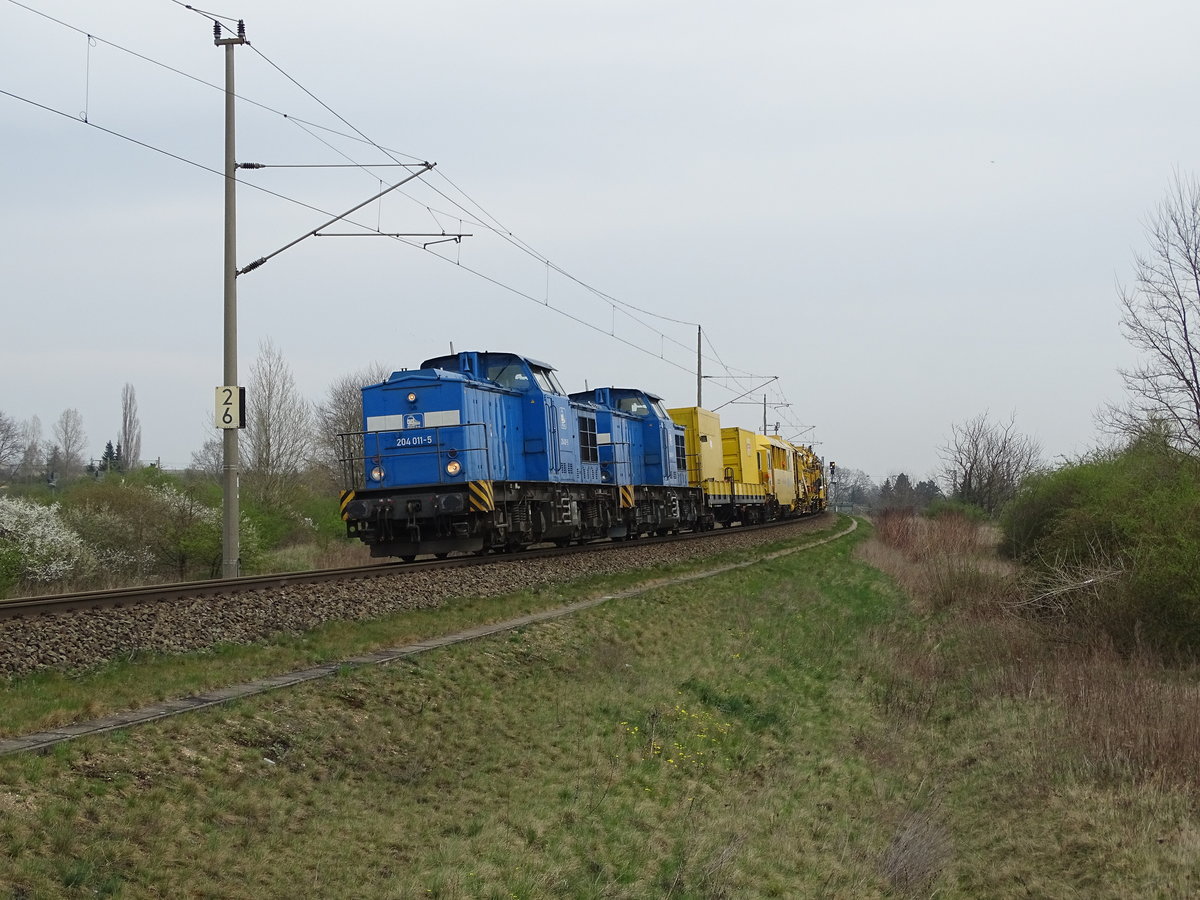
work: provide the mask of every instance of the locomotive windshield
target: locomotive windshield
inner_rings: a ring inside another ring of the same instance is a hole
[[[547,392],[559,394],[565,394],[564,390],[557,380],[552,370],[538,367],[533,367],[533,373],[535,378],[540,387]]]
[[[528,390],[535,382],[542,391],[549,393],[563,394],[565,393],[551,369],[537,366],[526,367],[525,363],[518,361],[508,361],[489,364],[486,369],[486,377],[500,386],[512,390],[523,391]]]
[[[488,379],[505,388],[522,391],[529,387],[530,381],[522,365],[514,362],[509,363],[489,365],[486,374]]]
[[[622,411],[634,415],[644,417],[648,415],[650,411],[645,402],[639,397],[626,397],[619,400],[618,408]]]

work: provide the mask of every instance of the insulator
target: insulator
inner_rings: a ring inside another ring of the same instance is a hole
[[[245,41],[245,30],[244,21],[240,20],[239,19],[237,29],[238,39]]]
[[[220,43],[222,30],[220,23],[214,21],[214,41]]]

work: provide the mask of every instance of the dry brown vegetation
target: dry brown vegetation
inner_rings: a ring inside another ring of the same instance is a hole
[[[1119,653],[1100,628],[1090,631],[1055,615],[1044,600],[1046,584],[1027,578],[1018,567],[995,556],[998,533],[991,527],[954,514],[927,520],[896,512],[879,516],[874,538],[859,549],[864,560],[895,577],[919,611],[932,618],[928,626],[899,643],[888,637],[892,674],[881,687],[884,708],[902,716],[923,720],[949,695],[965,693],[972,704],[1026,702],[1030,716],[1030,747],[1044,768],[1108,786],[1153,784],[1191,794],[1200,782],[1200,667],[1165,661],[1145,646]]]

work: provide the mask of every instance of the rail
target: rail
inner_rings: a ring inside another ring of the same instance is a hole
[[[93,609],[117,608],[157,602],[170,602],[272,589],[295,585],[384,577],[427,568],[448,568],[483,565],[565,555],[581,552],[600,552],[631,547],[630,543],[622,541],[598,541],[566,548],[536,548],[519,552],[484,556],[467,555],[440,560],[426,560],[408,563],[392,561],[332,569],[132,587],[0,600],[0,620],[27,616],[78,612]],[[649,545],[681,540],[703,539],[707,536],[730,533],[723,529],[718,531],[690,532],[667,536],[648,536],[637,539],[636,545]],[[754,530],[791,524],[798,520],[793,517],[762,524],[737,527]]]

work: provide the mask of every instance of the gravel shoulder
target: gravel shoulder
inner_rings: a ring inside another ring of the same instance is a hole
[[[416,570],[395,575],[339,582],[296,586],[111,609],[99,609],[0,621],[0,677],[17,677],[48,668],[75,673],[133,653],[180,653],[205,649],[219,643],[252,644],[279,635],[298,635],[331,621],[366,621],[406,610],[436,607],[453,598],[498,596],[605,575],[621,574],[707,558],[719,553],[751,549],[829,527],[837,517],[827,514],[771,529],[742,532],[735,529],[698,540],[641,546],[635,542],[599,552],[574,554],[565,566],[563,559],[529,560],[507,558],[494,564],[442,570]]]

